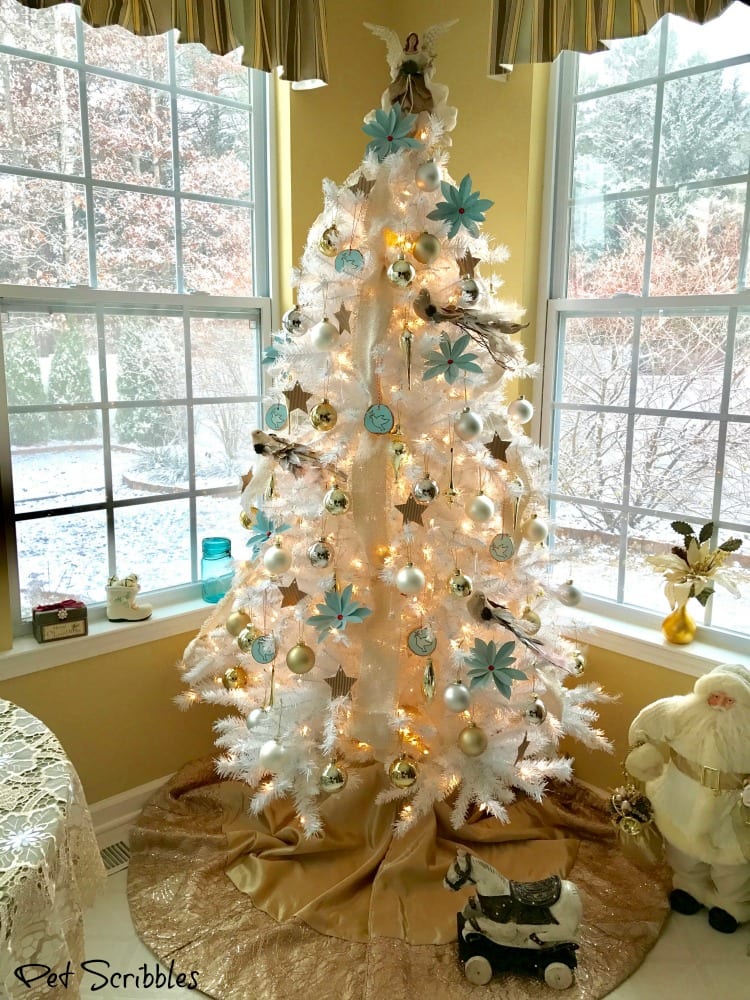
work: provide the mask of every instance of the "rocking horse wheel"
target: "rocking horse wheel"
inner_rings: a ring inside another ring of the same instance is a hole
[[[467,960],[464,966],[464,971],[466,979],[474,985],[486,985],[492,979],[493,973],[492,967],[490,963],[484,956],[478,955],[474,955]]]
[[[552,962],[544,968],[544,979],[546,984],[552,988],[560,990],[566,989],[572,985],[574,977],[572,969],[567,965],[561,962]]]

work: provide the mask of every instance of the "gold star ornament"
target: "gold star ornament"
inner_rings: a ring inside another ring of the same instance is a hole
[[[481,262],[481,258],[475,257],[467,250],[465,254],[460,258],[457,259],[457,263],[459,270],[459,274],[463,277],[468,277],[473,278],[475,267]]]
[[[366,180],[363,174],[360,174],[357,181],[353,184],[348,186],[348,188],[355,196],[368,197],[370,192],[375,184],[375,180],[370,181]]]
[[[331,689],[331,696],[334,698],[341,697],[345,697],[350,694],[351,689],[356,682],[356,678],[353,678],[346,675],[340,664],[336,674],[325,678],[324,679]]]
[[[278,586],[282,596],[281,608],[295,606],[304,598],[309,595],[304,592],[302,592],[298,586],[296,576],[288,586]]]
[[[501,439],[499,434],[495,432],[490,442],[485,442],[485,446],[494,459],[503,462],[508,462],[506,457],[508,448],[512,442]]]
[[[426,508],[419,504],[412,495],[402,504],[394,505],[403,517],[403,525],[413,522],[423,526],[422,517]]]
[[[346,332],[352,333],[349,324],[349,320],[351,316],[351,310],[347,309],[343,302],[342,302],[338,311],[334,314],[339,326],[339,333],[342,334]]]
[[[283,390],[283,393],[287,400],[288,410],[290,414],[296,410],[300,410],[307,414],[307,403],[313,394],[305,391],[297,380],[291,390]]]

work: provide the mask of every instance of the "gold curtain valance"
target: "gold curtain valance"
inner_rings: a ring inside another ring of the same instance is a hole
[[[493,16],[490,49],[490,75],[502,73],[504,67],[517,63],[550,62],[563,50],[591,53],[605,49],[604,41],[643,35],[665,14],[677,14],[700,24],[719,15],[734,0],[493,0]]]
[[[138,35],[156,35],[174,28],[180,32],[179,41],[183,43],[200,42],[213,53],[223,54],[243,46],[243,64],[269,72],[282,67],[281,78],[306,86],[328,82],[328,72],[324,0],[72,0],[80,5],[82,18],[94,27],[118,25]],[[28,8],[46,9],[71,0],[17,0]]]

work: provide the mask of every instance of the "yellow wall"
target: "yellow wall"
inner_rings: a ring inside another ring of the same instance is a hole
[[[525,305],[531,323],[526,350],[533,351],[546,98],[548,72],[545,67],[518,67],[504,84],[486,78],[490,0],[413,0],[408,4],[370,0],[327,0],[329,36],[330,87],[308,92],[289,92],[286,84],[277,84],[277,147],[281,161],[277,180],[280,220],[277,254],[282,282],[282,308],[291,303],[287,272],[300,255],[310,225],[322,209],[322,177],[340,181],[361,161],[367,138],[359,129],[365,112],[376,106],[389,80],[383,43],[361,26],[365,20],[392,26],[402,35],[454,17],[462,19],[440,42],[437,80],[448,85],[460,114],[449,168],[456,179],[470,171],[476,188],[495,202],[485,228],[513,254],[504,269],[505,294]],[[165,775],[189,759],[210,752],[212,745],[211,721],[222,712],[201,706],[180,714],[171,701],[181,686],[174,665],[192,635],[188,634],[0,683],[0,696],[11,699],[40,717],[57,733],[77,767],[91,802]],[[617,744],[611,759],[571,746],[581,778],[603,785],[617,781],[629,722],[643,706],[656,698],[690,690],[689,677],[591,648],[586,679],[600,681],[611,693],[623,692],[619,704],[602,709],[602,726]],[[7,618],[7,576],[0,572],[0,641]]]

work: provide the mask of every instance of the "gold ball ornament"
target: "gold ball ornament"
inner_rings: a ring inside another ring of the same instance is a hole
[[[389,779],[394,786],[399,789],[407,789],[413,786],[417,780],[419,775],[419,768],[417,762],[412,758],[404,753],[401,753],[397,759],[392,762],[389,768]]]
[[[439,257],[441,250],[441,246],[440,242],[434,235],[427,232],[422,232],[417,239],[414,245],[413,254],[414,258],[419,262],[428,266],[432,264]]]
[[[404,289],[410,286],[416,275],[416,271],[413,265],[402,256],[399,256],[396,260],[391,263],[387,270],[386,275],[389,281],[394,287]]]
[[[328,227],[323,231],[318,244],[321,253],[328,257],[333,257],[337,255],[340,236],[340,234],[335,224]]]
[[[255,517],[257,514],[257,508],[253,507],[251,513],[242,510],[239,515],[239,520],[241,525],[244,529],[249,530],[254,526],[255,521]]]
[[[294,674],[301,675],[308,673],[314,665],[316,660],[313,649],[301,641],[292,646],[286,654],[286,662],[288,667]]]
[[[337,486],[334,486],[325,493],[323,503],[326,512],[334,516],[342,515],[349,511],[351,504],[351,500],[348,494]]]
[[[241,630],[237,636],[237,644],[240,650],[244,653],[250,653],[252,644],[262,633],[251,623]]]
[[[457,567],[448,581],[448,589],[452,596],[463,598],[469,597],[472,592],[472,583],[471,579],[463,574]]]
[[[222,676],[222,685],[227,690],[235,690],[246,687],[247,679],[247,675],[245,670],[240,666],[236,666],[227,669]]]
[[[319,783],[321,791],[327,794],[335,794],[344,789],[348,779],[347,773],[337,762],[333,761],[328,763],[321,773]]]
[[[315,429],[324,433],[331,431],[336,426],[338,414],[336,410],[328,400],[324,399],[323,401],[315,405],[310,412],[310,422]]]
[[[488,739],[486,734],[482,728],[472,722],[459,732],[458,741],[458,746],[465,755],[473,757],[479,756],[486,750],[488,743]]]
[[[573,654],[573,659],[571,665],[572,672],[576,676],[581,676],[585,672],[586,660],[584,656],[581,652],[576,650]]]
[[[534,635],[541,629],[541,618],[528,604],[523,610],[521,617],[527,624],[526,630],[528,634]]]
[[[232,636],[237,637],[251,622],[251,616],[249,612],[239,609],[231,612],[228,616],[225,623],[227,630]]]

